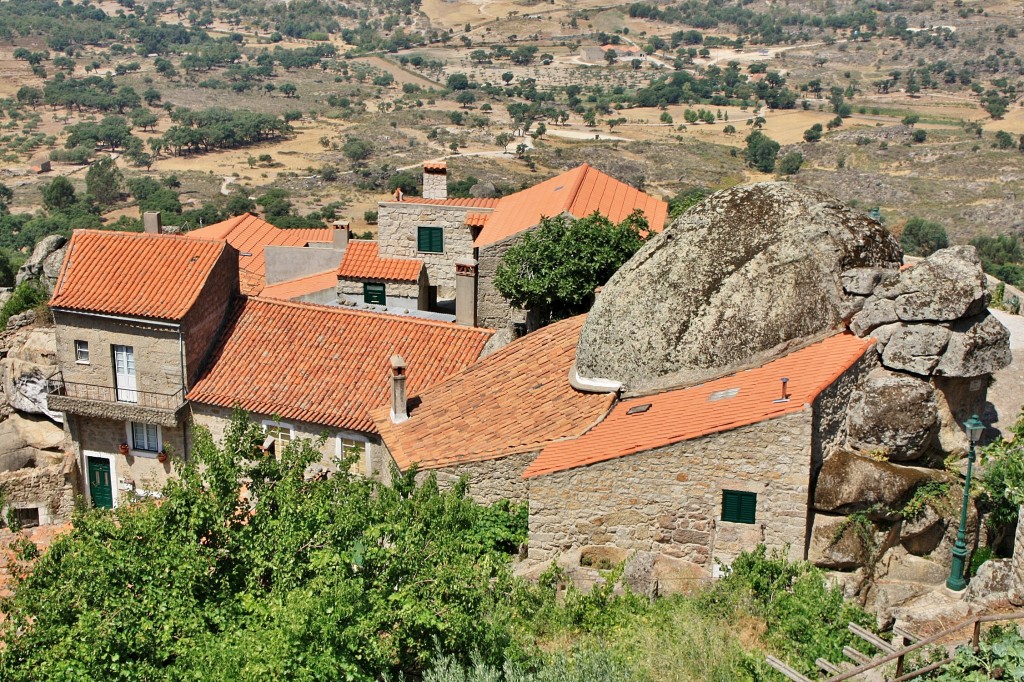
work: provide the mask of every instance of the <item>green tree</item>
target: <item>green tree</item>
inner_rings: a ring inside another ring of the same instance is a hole
[[[780,147],[779,143],[773,140],[759,130],[754,130],[745,140],[746,144],[745,157],[748,165],[764,173],[771,173],[775,170],[776,157]]]
[[[102,157],[91,164],[85,178],[87,191],[100,205],[110,205],[119,200],[123,184],[123,176],[111,157]]]
[[[815,142],[820,140],[822,136],[822,125],[819,123],[815,123],[808,129],[803,132],[803,139],[807,142]]]
[[[501,504],[485,508],[468,499],[464,482],[442,493],[432,477],[417,487],[413,475],[396,473],[392,487],[348,474],[351,458],[331,478],[307,477],[305,471],[323,457],[312,442],[297,439],[276,456],[258,456],[265,431],[240,413],[233,418],[219,446],[204,428],[196,428],[194,447],[187,461],[171,453],[177,477],[164,487],[160,504],[145,499],[113,510],[78,510],[68,533],[57,539],[5,603],[0,678],[12,682],[46,679],[135,680],[176,679],[310,679],[367,681],[419,676],[434,653],[467,660],[473,650],[495,661],[508,637],[508,627],[488,616],[513,588],[507,553],[525,539],[525,508]]]
[[[997,131],[995,135],[995,146],[1000,149],[1011,149],[1015,147],[1015,141],[1012,135],[1005,131]]]
[[[642,213],[637,210],[618,225],[596,212],[582,219],[559,216],[542,219],[538,229],[528,232],[506,252],[498,266],[494,284],[499,292],[514,305],[536,311],[545,323],[586,311],[593,300],[594,290],[605,283],[645,242],[649,234],[649,227]]]
[[[387,187],[389,192],[392,193],[397,189],[401,188],[404,195],[417,196],[420,192],[418,175],[408,171],[399,171],[392,175],[388,180]]]
[[[51,211],[55,210],[59,211],[69,208],[77,202],[77,198],[72,184],[65,176],[59,176],[43,187],[42,192],[44,206]]]
[[[295,96],[297,91],[297,87],[293,84],[289,82],[285,82],[280,85],[278,89],[282,94],[289,98]]]
[[[799,172],[804,160],[803,155],[797,151],[793,151],[786,154],[779,159],[778,166],[779,173],[783,175],[793,175]]]
[[[358,164],[368,158],[373,152],[373,146],[365,140],[358,138],[349,138],[343,145],[341,151],[354,165]]]
[[[14,192],[5,184],[0,182],[0,214],[7,213],[14,198]]]
[[[945,228],[939,223],[916,217],[907,220],[899,239],[901,246],[907,254],[925,257],[948,246],[948,238]]]

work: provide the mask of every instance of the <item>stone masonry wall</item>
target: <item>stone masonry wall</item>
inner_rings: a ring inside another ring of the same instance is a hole
[[[693,562],[711,571],[715,559],[728,563],[740,553],[762,542],[772,549],[788,546],[791,559],[804,558],[812,428],[811,410],[801,412],[642,453],[530,479],[529,559],[546,560],[570,549],[592,546],[610,546],[626,550],[652,551]],[[757,492],[756,523],[752,525],[721,521],[722,489]]]
[[[84,458],[91,453],[113,456],[114,470],[110,473],[119,490],[118,496],[122,497],[134,490],[141,494],[160,491],[172,474],[171,460],[162,463],[157,460],[157,453],[132,449],[128,455],[120,455],[119,445],[126,442],[132,443],[126,422],[87,417],[75,416],[77,442],[83,470],[87,471]],[[163,447],[172,457],[186,456],[185,429],[179,426],[174,428],[160,427],[160,441]]]
[[[408,299],[419,302],[420,288],[419,283],[387,281],[383,282],[387,299],[397,298]],[[363,284],[380,280],[352,279],[338,279],[337,291],[339,299],[346,298],[363,303]]]
[[[293,439],[306,439],[315,441],[326,434],[326,439],[318,448],[323,456],[319,464],[329,470],[337,470],[338,446],[338,435],[342,434],[357,439],[367,440],[367,455],[370,460],[369,464],[364,460],[353,467],[352,472],[365,476],[379,468],[379,460],[382,455],[378,436],[374,434],[351,432],[336,428],[288,419],[276,420],[291,425]],[[232,409],[196,403],[190,403],[193,424],[207,428],[211,433],[215,442],[219,443],[223,438],[232,416]],[[249,417],[253,422],[275,421],[272,416],[250,413]]]
[[[518,242],[523,232],[478,249],[478,260],[477,324],[482,327],[497,329],[502,329],[508,326],[514,314],[511,305],[498,291],[493,284],[498,266],[502,258],[509,248]],[[522,315],[522,311],[514,311],[519,313],[518,322]]]
[[[137,390],[168,395],[179,391],[182,386],[182,358],[177,329],[153,326],[67,312],[55,311],[57,359],[65,381],[113,388],[115,384],[113,350],[114,344],[134,347]],[[75,358],[75,340],[83,340],[89,343],[90,358],[88,364],[78,363]]]
[[[62,458],[58,455],[53,462],[48,464],[43,463],[35,468],[15,470],[0,474],[0,487],[3,491],[5,510],[9,509],[38,508],[40,525],[64,523],[69,520],[74,509],[78,482],[74,454],[69,454]]]
[[[379,255],[383,258],[412,258],[422,260],[426,265],[430,284],[438,287],[438,298],[449,299],[454,297],[456,259],[473,257],[473,240],[470,228],[465,225],[466,214],[471,211],[480,213],[480,209],[448,206],[437,206],[407,202],[381,202],[378,211],[378,231]],[[444,253],[422,253],[417,250],[417,228],[421,226],[443,227],[444,231]]]
[[[447,173],[430,173],[424,172],[422,178],[422,194],[424,198],[432,198],[443,199],[447,198]]]
[[[196,302],[186,315],[182,323],[185,347],[186,386],[190,387],[198,377],[204,363],[210,352],[225,322],[232,302],[239,292],[239,275],[237,251],[229,246],[221,256],[207,280]]]
[[[419,482],[434,473],[441,489],[450,489],[463,476],[468,476],[469,494],[473,499],[482,504],[491,504],[505,498],[517,503],[529,500],[530,490],[530,481],[522,478],[522,473],[539,453],[534,452],[514,455],[499,459],[479,462],[471,462],[443,468],[422,470],[416,477]]]

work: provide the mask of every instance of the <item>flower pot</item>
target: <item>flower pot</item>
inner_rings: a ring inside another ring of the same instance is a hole
[[[168,457],[167,453],[163,451],[162,451],[158,453],[157,458],[159,462],[163,463],[167,461]]]
[[[126,443],[122,443],[119,447],[119,454],[127,456],[130,451],[130,446]]]

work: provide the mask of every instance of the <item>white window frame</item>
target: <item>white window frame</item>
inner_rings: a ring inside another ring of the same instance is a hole
[[[89,342],[84,340],[76,339],[74,343],[75,360],[76,364],[89,365],[91,362]]]
[[[148,424],[144,422],[137,422],[125,421],[126,431],[126,441],[129,445],[131,456],[151,458],[156,458],[163,449],[162,427],[157,424]],[[152,450],[136,449],[133,428],[134,423],[156,427],[156,438],[157,450]]]
[[[293,425],[285,422],[271,420],[262,420],[262,424],[265,435],[270,436],[274,436],[275,442],[275,448],[274,453],[277,458],[280,459],[283,449],[294,440],[295,434]],[[280,439],[275,435],[271,433],[270,429],[277,429],[281,431],[288,429],[288,442],[278,445]]]
[[[343,457],[343,448],[342,441],[346,440],[363,443],[363,452],[362,456],[364,472],[368,478],[372,473],[372,464],[370,447],[371,443],[366,437],[358,433],[343,431],[337,433],[335,438],[336,446],[336,459],[340,462]],[[351,471],[351,473],[357,473],[356,464]]]

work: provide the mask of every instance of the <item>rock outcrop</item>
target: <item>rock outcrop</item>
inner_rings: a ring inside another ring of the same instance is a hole
[[[44,238],[37,243],[31,255],[21,266],[16,275],[16,284],[21,285],[24,281],[38,280],[51,292],[58,276],[60,265],[63,259],[67,239],[60,235],[51,235]]]
[[[908,500],[918,486],[928,481],[940,481],[946,478],[945,472],[932,469],[902,466],[844,451],[837,451],[827,457],[818,476],[814,499],[815,509],[831,513],[848,514],[860,511],[872,511],[885,516],[889,510],[896,510]]]
[[[884,454],[890,461],[909,461],[919,459],[933,444],[938,428],[938,412],[933,387],[927,382],[918,378],[881,369],[873,370],[853,393],[848,411],[848,432],[850,445],[860,451]]]
[[[669,381],[676,384],[696,380],[737,366],[768,359],[786,343],[839,328],[860,301],[846,290],[864,291],[894,278],[902,256],[899,245],[878,223],[843,206],[822,193],[786,183],[760,183],[720,191],[692,209],[646,245],[608,281],[590,313],[581,334],[577,351],[577,371],[581,377],[619,381],[634,390]]]

